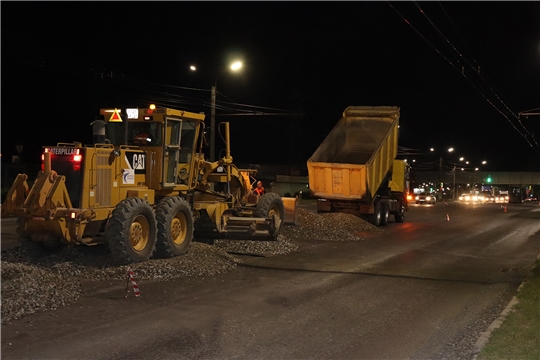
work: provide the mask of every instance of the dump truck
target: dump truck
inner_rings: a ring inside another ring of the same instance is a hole
[[[410,166],[403,160],[397,160],[400,108],[393,106],[350,106],[344,110],[341,118],[307,161],[309,186],[311,196],[317,199],[317,209],[319,213],[328,212],[340,212],[353,214],[366,219],[377,226],[389,224],[389,215],[393,215],[396,222],[403,222],[405,213],[408,209],[409,176]]]
[[[282,198],[278,194],[269,192],[261,196],[254,196],[252,192],[254,169],[239,169],[234,165],[230,150],[229,122],[225,122],[218,125],[224,135],[225,148],[224,157],[212,162],[206,161],[203,151],[206,141],[205,115],[181,110],[152,106],[146,108],[100,109],[103,118],[91,123],[94,128],[94,143],[89,145],[77,142],[43,146],[42,169],[30,189],[27,174],[19,174],[12,185],[2,206],[2,216],[17,216],[17,234],[23,240],[49,247],[65,245],[90,245],[108,244],[115,259],[124,264],[143,261],[153,257],[162,258],[177,256],[187,252],[194,237],[207,240],[220,239],[276,240],[284,221],[284,206]]]

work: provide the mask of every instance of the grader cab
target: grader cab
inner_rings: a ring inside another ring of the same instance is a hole
[[[175,109],[150,107],[131,109],[102,109],[100,113],[104,116],[105,138],[90,145],[78,143],[61,143],[43,148],[42,169],[32,187],[28,187],[26,174],[19,174],[8,193],[2,208],[2,216],[18,216],[18,237],[47,246],[108,244],[114,257],[121,263],[142,262],[152,257],[171,257],[186,253],[194,237],[209,239],[223,238],[261,240],[276,240],[284,221],[284,202],[278,194],[268,192],[259,199],[251,196],[251,177],[255,170],[240,170],[234,164],[230,153],[229,123],[223,123],[226,147],[225,156],[214,162],[207,162],[202,151],[205,139],[204,115]]]

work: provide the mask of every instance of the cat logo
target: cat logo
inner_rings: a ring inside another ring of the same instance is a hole
[[[126,162],[130,169],[134,170],[135,174],[145,174],[146,172],[146,168],[145,164],[146,160],[146,155],[145,153],[137,152],[126,152],[125,158]]]

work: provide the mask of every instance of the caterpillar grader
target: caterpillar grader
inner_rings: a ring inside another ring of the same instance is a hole
[[[241,170],[234,165],[230,150],[229,122],[219,124],[225,131],[225,156],[214,162],[206,161],[204,156],[205,134],[204,114],[160,107],[151,106],[147,108],[101,109],[104,136],[94,136],[94,144],[86,145],[76,142],[43,147],[42,170],[29,188],[27,174],[18,174],[2,207],[2,216],[14,216],[18,218],[17,233],[21,240],[39,243],[45,247],[108,244],[115,261],[125,264],[181,255],[187,252],[194,238],[219,239],[276,240],[284,221],[284,201],[278,194],[269,192],[259,197],[252,194],[252,179],[255,169]]]

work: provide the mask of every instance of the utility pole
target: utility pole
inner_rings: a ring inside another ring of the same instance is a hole
[[[456,167],[454,164],[453,171],[453,191],[452,200],[455,201],[456,182]]]
[[[441,201],[442,199],[441,183],[442,169],[442,156],[440,157],[439,166],[439,177],[437,186],[439,189],[439,199],[437,200]]]
[[[211,114],[210,137],[210,151],[209,158],[210,162],[214,162],[215,160],[215,122],[216,100],[216,84],[214,84],[211,88]]]

